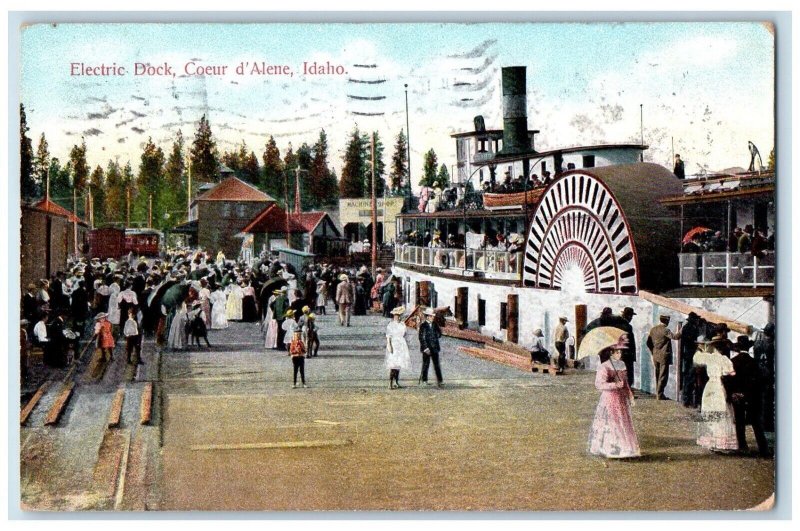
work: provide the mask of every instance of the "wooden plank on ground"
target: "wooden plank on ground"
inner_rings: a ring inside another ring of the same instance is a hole
[[[129,430],[106,430],[98,452],[98,458],[93,471],[93,484],[99,495],[113,503],[117,490],[123,458],[127,450],[130,434]]]
[[[71,396],[75,385],[74,382],[70,381],[63,386],[55,402],[51,407],[45,419],[44,425],[56,425],[66,407]]]
[[[38,389],[33,396],[22,410],[20,414],[20,425],[24,425],[39,402],[50,385],[51,381],[45,381]]]
[[[151,421],[152,409],[153,384],[149,382],[145,384],[143,389],[140,407],[140,424],[144,425],[149,423]]]
[[[336,439],[332,440],[291,441],[264,443],[246,443],[224,444],[193,445],[189,447],[191,451],[237,450],[266,449],[310,448],[318,448],[349,445],[353,442],[345,439]]]
[[[108,420],[108,428],[118,428],[120,423],[125,392],[124,388],[119,388],[116,392],[112,402],[111,409]]]

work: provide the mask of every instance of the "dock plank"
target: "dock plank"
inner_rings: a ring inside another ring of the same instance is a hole
[[[124,388],[121,388],[116,391],[112,404],[108,420],[108,428],[117,428],[120,424],[125,392]]]
[[[144,425],[149,424],[151,420],[152,410],[153,384],[149,382],[145,384],[143,389],[140,407],[140,424]]]
[[[20,425],[24,425],[27,421],[33,411],[49,387],[51,383],[50,381],[46,381],[41,385],[33,396],[26,405],[21,411],[20,416]]]
[[[52,426],[57,424],[71,397],[75,384],[74,382],[70,381],[63,386],[61,391],[55,402],[51,407],[45,419],[44,425]]]

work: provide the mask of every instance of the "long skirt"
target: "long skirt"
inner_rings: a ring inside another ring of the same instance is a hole
[[[258,319],[258,315],[255,297],[253,296],[245,296],[242,301],[242,313],[243,315],[242,320],[245,322],[256,322]]]
[[[589,452],[594,455],[598,455],[610,458],[620,458],[637,457],[641,455],[637,436],[634,430],[630,408],[627,389],[602,391],[589,438]]]
[[[274,349],[278,349],[278,333],[279,327],[278,322],[274,319],[270,319],[267,328],[265,342],[265,348]]]

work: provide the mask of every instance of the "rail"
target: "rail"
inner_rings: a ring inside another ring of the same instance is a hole
[[[775,280],[775,252],[765,252],[761,258],[746,253],[710,252],[708,253],[684,253],[679,255],[680,280],[682,285],[714,286],[731,287],[753,287],[774,286]]]
[[[522,266],[522,251],[514,252],[494,250],[472,249],[438,248],[404,245],[397,245],[395,249],[395,263],[406,264],[437,268],[441,270],[468,276],[478,273],[487,278],[506,279],[516,280],[520,278]]]

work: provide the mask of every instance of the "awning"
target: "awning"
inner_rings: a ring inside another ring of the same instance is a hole
[[[191,234],[189,235],[197,234],[198,230],[198,220],[194,220],[177,226],[170,230],[171,233],[186,234]]]

